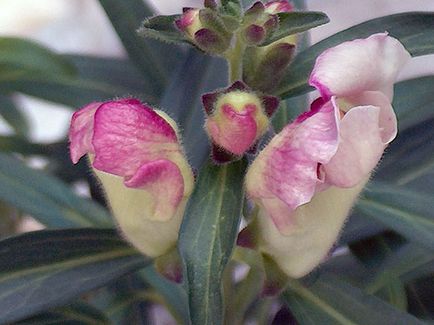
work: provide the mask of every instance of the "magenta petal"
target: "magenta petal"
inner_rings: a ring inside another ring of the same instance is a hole
[[[331,96],[344,97],[356,95],[364,91],[381,91],[391,100],[393,96],[393,84],[398,74],[405,63],[410,59],[410,55],[400,42],[386,33],[382,33],[372,35],[365,39],[358,39],[353,41],[345,42],[339,45],[324,51],[317,59],[309,80],[309,84],[317,88],[320,92],[322,97],[328,100]]]
[[[148,203],[153,205],[153,211],[149,217],[149,218],[161,221],[166,221],[171,219],[175,213],[177,208],[183,197],[184,189],[184,182],[183,177],[177,165],[169,160],[164,159],[160,159],[141,165],[133,176],[124,182],[127,187],[142,189],[149,193],[154,199]]]
[[[257,127],[255,119],[253,116],[254,112],[250,111],[237,112],[227,104],[222,109],[222,118],[224,122],[219,124],[211,118],[207,120],[206,126],[211,137],[215,143],[230,152],[236,155],[241,155],[253,145],[255,141],[257,133]]]
[[[328,162],[336,152],[338,143],[338,112],[332,104],[328,103],[315,111],[304,114],[293,123],[284,128],[256,158],[248,172],[246,179],[247,192],[252,199],[259,200],[266,210],[268,215],[272,218],[278,229],[282,232],[291,225],[291,214],[297,207],[310,201],[315,192],[318,181],[318,166]]]
[[[89,104],[73,114],[71,121],[69,134],[70,148],[70,155],[73,162],[75,165],[81,157],[88,153],[93,153],[92,141],[94,122],[94,115],[97,109],[101,104],[100,102],[95,102],[90,104]]]
[[[152,109],[139,103],[121,102],[108,102],[100,106],[95,114],[94,133],[92,144],[95,152],[95,159],[93,165],[96,169],[117,175],[127,177],[131,177],[143,163],[157,159],[161,159],[166,154],[180,150],[177,141],[176,133],[168,122]]]
[[[353,108],[345,115],[340,124],[340,141],[338,149],[331,161],[323,166],[326,174],[326,182],[334,186],[347,188],[355,186],[369,175],[380,159],[386,146],[382,138],[382,131],[380,127],[380,108],[373,106],[359,106]]]

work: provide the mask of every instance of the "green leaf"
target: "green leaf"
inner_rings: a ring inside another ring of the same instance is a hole
[[[63,55],[72,62],[78,71],[80,79],[92,81],[100,84],[109,86],[108,88],[123,90],[123,93],[118,93],[117,96],[138,96],[151,103],[156,104],[159,98],[159,93],[155,93],[152,86],[153,81],[148,78],[144,78],[135,65],[129,59],[110,58],[90,56],[80,55]]]
[[[15,105],[12,99],[8,96],[0,94],[0,114],[3,118],[14,130],[17,135],[25,137],[28,135],[29,127],[28,121],[24,115]]]
[[[370,293],[375,293],[379,291],[383,288],[388,285],[389,280],[393,278],[400,278],[403,282],[411,281],[420,277],[432,274],[434,270],[434,254],[432,251],[411,243],[409,243],[392,254],[377,268],[375,273],[371,273],[371,276],[366,281],[366,290]]]
[[[110,323],[103,313],[90,305],[81,302],[77,302],[72,304],[54,309],[37,315],[15,323],[15,325],[31,325],[54,324],[86,325],[110,325]]]
[[[119,237],[114,230],[86,229],[69,229],[67,230],[51,230],[28,233],[7,239],[0,242],[0,311],[0,322],[11,322],[34,314],[46,309],[59,306],[80,295],[92,289],[97,288],[123,275],[145,266],[151,261],[138,253]]]
[[[59,228],[72,227],[87,227],[91,226],[106,227],[112,226],[111,218],[106,210],[88,199],[78,197],[67,185],[55,178],[45,174],[43,172],[31,169],[15,158],[6,154],[0,153],[0,199],[35,217],[40,222],[49,227]]]
[[[266,39],[262,45],[268,45],[274,42],[286,37],[294,34],[303,32],[315,27],[328,23],[330,21],[326,14],[321,12],[305,12],[297,11],[299,12],[280,13],[278,14],[279,20],[279,28]]]
[[[420,123],[399,133],[398,137],[390,144],[383,160],[376,175],[377,179],[382,180],[400,185],[405,185],[417,179],[433,170],[434,166],[434,141],[431,140],[434,138],[434,116],[433,118]]]
[[[434,92],[432,91],[434,87],[434,75],[431,75],[403,81],[396,84],[394,93],[393,106],[398,118],[399,130],[401,131],[425,121],[434,118]]]
[[[434,249],[434,220],[433,216],[434,206],[434,201],[431,196],[426,195],[417,192],[382,183],[371,183],[363,194],[357,205],[357,209],[369,216],[376,219],[407,238],[419,243],[427,248]]]
[[[173,67],[175,67],[182,55],[178,48],[150,40],[145,40],[137,34],[137,30],[145,18],[153,14],[152,10],[141,0],[98,0],[107,14],[113,26],[117,32],[130,58],[142,73],[144,77],[153,82],[153,88],[155,92],[161,94],[171,74]]]
[[[319,324],[324,325],[336,325],[340,324],[351,325],[375,325],[382,324],[409,325],[424,324],[416,318],[394,308],[377,297],[369,295],[359,289],[348,284],[329,274],[323,274],[312,284],[304,285],[297,281],[293,280],[289,281],[289,288],[283,293],[283,298],[292,312],[300,323],[304,325],[315,325]]]
[[[242,11],[242,7],[241,0],[221,0],[221,8],[220,8],[223,14],[226,14],[234,17],[238,17],[240,16]]]
[[[28,95],[74,107],[81,107],[93,101],[101,101],[111,99],[118,96],[124,96],[131,93],[131,90],[118,86],[114,86],[107,83],[73,77],[61,76],[45,76],[27,71],[17,70],[14,68],[0,66],[0,86],[3,92],[21,92]]]
[[[187,206],[179,237],[179,249],[184,265],[184,274],[189,295],[189,306],[192,325],[223,324],[223,307],[221,281],[224,269],[231,255],[237,234],[243,203],[243,180],[246,164],[243,160],[223,166],[216,166],[210,163],[204,167],[200,174],[194,191]]]
[[[184,289],[179,285],[166,279],[157,273],[153,267],[148,267],[141,272],[146,282],[162,297],[166,306],[171,313],[174,318],[181,324],[189,325],[190,321],[188,310],[188,298],[186,293]]]
[[[75,74],[75,68],[69,61],[54,53],[48,49],[32,41],[19,38],[5,37],[0,37],[0,66],[7,65],[13,67],[19,70],[30,71],[37,74],[60,75],[66,75],[70,76]]]
[[[45,154],[47,151],[45,146],[41,144],[31,143],[26,139],[16,136],[0,136],[0,151],[9,153],[12,152],[20,153],[24,155],[38,155]]]
[[[375,295],[380,298],[399,309],[403,311],[407,311],[408,304],[406,292],[405,287],[401,280],[397,278],[389,278],[388,281],[380,291]]]
[[[156,16],[145,20],[142,26],[139,30],[139,34],[143,36],[155,39],[161,41],[176,43],[188,43],[187,39],[184,37],[183,33],[178,30],[175,25],[175,21],[181,17],[181,15],[170,15],[168,16]]]
[[[413,56],[417,56],[429,54],[434,52],[434,13],[426,12],[407,12],[378,18],[359,24],[325,39],[302,52],[298,54],[292,63],[288,74],[284,77],[276,94],[284,98],[298,95],[306,92],[312,89],[307,83],[308,78],[314,65],[316,57],[328,48],[335,46],[343,42],[359,38],[365,38],[372,34],[388,31],[390,35],[398,39]]]

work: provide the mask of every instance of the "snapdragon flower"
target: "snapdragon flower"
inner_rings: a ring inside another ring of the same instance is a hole
[[[155,110],[135,99],[123,99],[102,103],[98,102],[89,104],[73,115],[69,134],[71,159],[75,164],[84,155],[88,154],[94,171],[101,183],[106,194],[114,216],[126,238],[137,248],[148,256],[158,256],[163,254],[175,245],[186,202],[192,191],[194,182],[192,171],[186,159],[180,144],[175,122],[163,112]]]
[[[397,40],[383,33],[366,38],[343,43],[326,51],[318,57],[310,78],[310,83],[320,91],[321,97],[312,103],[310,111],[302,114],[273,138],[252,164],[246,176],[246,187],[249,197],[255,201],[259,208],[257,232],[259,249],[272,257],[284,272],[293,277],[300,277],[308,273],[324,259],[334,243],[351,208],[381,157],[388,143],[393,140],[397,132],[397,121],[391,104],[393,84],[401,68],[411,56]]]

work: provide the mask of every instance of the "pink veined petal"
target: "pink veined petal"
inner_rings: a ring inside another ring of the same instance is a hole
[[[322,53],[317,59],[309,80],[309,84],[317,88],[323,97],[327,100],[332,96],[343,97],[352,96],[365,91],[382,91],[391,101],[393,97],[393,84],[398,74],[405,63],[409,60],[411,56],[399,41],[385,33],[371,35],[371,36],[365,39],[359,39],[343,43],[327,50]]]
[[[173,217],[183,197],[184,191],[184,179],[177,165],[171,161],[166,159],[160,159],[154,161],[145,163],[139,167],[135,174],[124,182],[126,186],[143,190],[151,194],[153,200],[148,202],[153,211],[148,218],[152,220],[167,221]]]
[[[380,127],[380,108],[375,106],[358,106],[351,109],[343,118],[340,123],[340,142],[337,152],[329,162],[323,166],[326,174],[326,183],[339,187],[348,188],[355,186],[369,175],[380,159],[386,146],[382,138],[382,131]]]
[[[163,158],[171,152],[175,152],[180,150],[177,140],[176,133],[167,121],[151,108],[145,106],[138,102],[131,102],[122,101],[118,102],[108,102],[100,106],[95,114],[94,131],[94,135],[92,141],[95,153],[95,157],[93,165],[96,169],[128,178],[135,174],[137,169],[146,162]]]
[[[225,105],[222,109],[222,122],[218,123],[211,118],[207,120],[206,126],[214,142],[228,151],[237,155],[241,155],[253,145],[257,135],[257,127],[255,119],[253,115],[256,108],[249,110],[248,109],[240,113],[233,110],[229,105]]]
[[[70,147],[70,156],[73,163],[76,164],[82,156],[88,153],[93,153],[92,138],[93,134],[94,120],[94,115],[97,109],[102,103],[98,102],[94,102],[82,108],[74,113],[71,120],[69,135]]]
[[[280,232],[285,233],[291,225],[291,214],[297,207],[310,201],[315,192],[317,184],[321,181],[318,177],[318,170],[319,164],[326,164],[336,152],[338,143],[338,110],[328,103],[314,111],[302,114],[296,121],[283,129],[258,156],[250,168],[246,177],[246,185],[248,194],[252,198],[260,201]],[[275,202],[276,198],[281,202]]]

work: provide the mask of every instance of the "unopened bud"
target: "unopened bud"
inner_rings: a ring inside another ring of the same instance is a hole
[[[277,98],[270,96],[261,96],[250,90],[246,85],[241,82],[236,82],[231,87],[214,93],[206,94],[202,97],[204,107],[208,116],[205,127],[208,133],[215,144],[230,153],[236,156],[241,156],[250,148],[254,145],[259,138],[265,133],[269,125],[269,118],[278,107],[279,101]]]

